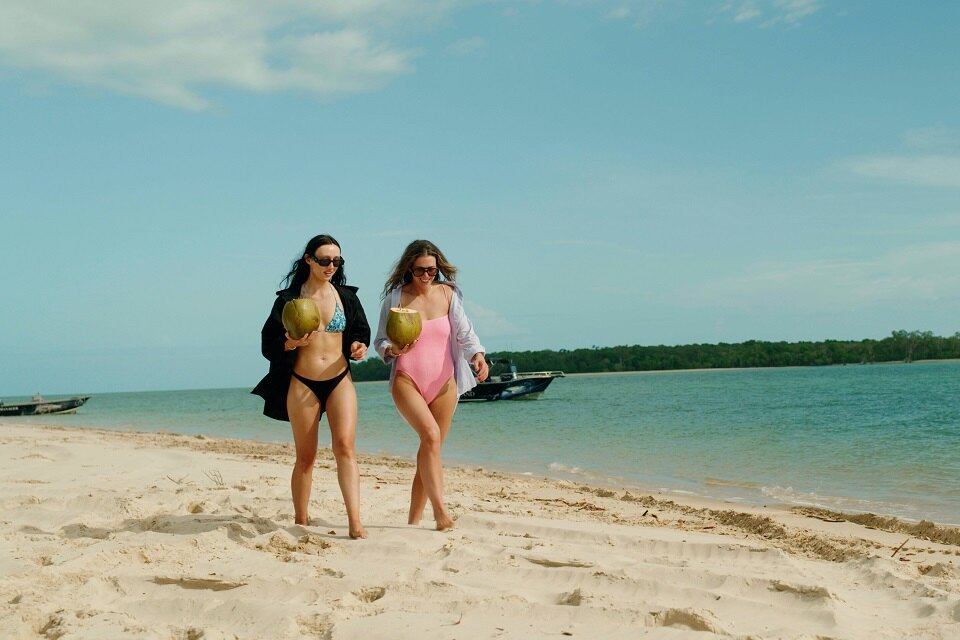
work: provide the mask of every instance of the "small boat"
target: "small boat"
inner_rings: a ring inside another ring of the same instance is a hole
[[[508,400],[530,400],[537,399],[556,377],[565,377],[564,371],[518,372],[512,361],[506,360],[491,359],[489,364],[508,364],[511,370],[497,375],[492,375],[484,382],[480,383],[473,389],[461,395],[460,402],[466,402]]]
[[[0,401],[0,417],[42,415],[54,415],[74,413],[89,400],[90,396],[76,396],[68,398],[55,400],[47,400],[37,393],[30,402],[13,403],[7,404]]]

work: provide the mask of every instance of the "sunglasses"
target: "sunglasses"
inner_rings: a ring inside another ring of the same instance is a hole
[[[329,258],[319,258],[315,256],[311,255],[309,257],[312,261],[321,266],[324,267],[330,266],[332,264],[337,268],[341,267],[345,264],[345,260],[341,257]]]
[[[421,277],[426,274],[432,277],[437,275],[438,271],[438,267],[412,267],[412,272],[415,277]]]

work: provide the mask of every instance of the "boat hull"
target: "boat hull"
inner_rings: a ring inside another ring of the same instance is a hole
[[[82,396],[56,400],[46,400],[7,404],[0,402],[0,417],[9,417],[43,415],[59,415],[75,413],[89,398],[89,396]]]
[[[545,376],[541,377],[527,377],[504,381],[490,381],[478,384],[474,389],[463,394],[460,398],[460,402],[479,402],[505,400],[530,400],[538,398],[546,389],[553,380],[553,376]]]

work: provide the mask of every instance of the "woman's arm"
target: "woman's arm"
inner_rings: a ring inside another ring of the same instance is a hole
[[[264,357],[271,362],[279,362],[285,360],[290,360],[291,364],[296,356],[294,352],[285,350],[287,339],[286,333],[281,320],[284,301],[278,297],[273,306],[270,313],[261,330],[261,352]]]
[[[388,348],[392,346],[386,335],[386,329],[389,311],[392,305],[392,299],[393,295],[392,292],[386,295],[382,301],[379,318],[378,327],[373,346],[380,357],[385,363],[389,364],[394,360],[394,356],[388,356],[386,352]]]
[[[475,373],[477,380],[482,382],[489,377],[489,369],[485,359],[485,350],[463,308],[462,292],[458,287],[454,287],[450,308],[451,316],[453,320],[460,352],[469,362]]]
[[[348,339],[350,343],[358,342],[364,345],[369,345],[371,336],[371,330],[363,308],[356,293],[350,292],[351,303],[352,311],[351,315],[350,332]]]
[[[343,336],[343,353],[348,360],[359,361],[365,359],[370,339],[370,328],[363,308],[353,288],[339,290],[347,317],[347,330]]]
[[[463,300],[462,291],[458,288],[454,288],[452,297],[450,310],[453,318],[456,331],[456,338],[461,348],[461,351],[470,359],[478,353],[485,354],[485,349],[475,331],[472,323],[466,314],[463,308]]]

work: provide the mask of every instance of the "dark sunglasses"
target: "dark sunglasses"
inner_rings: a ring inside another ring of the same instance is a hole
[[[415,277],[421,277],[426,274],[432,277],[438,273],[438,267],[412,267],[412,272]]]
[[[345,260],[341,257],[331,258],[319,258],[313,255],[308,256],[312,261],[321,266],[324,267],[330,266],[332,264],[337,268],[341,267],[345,264]]]

